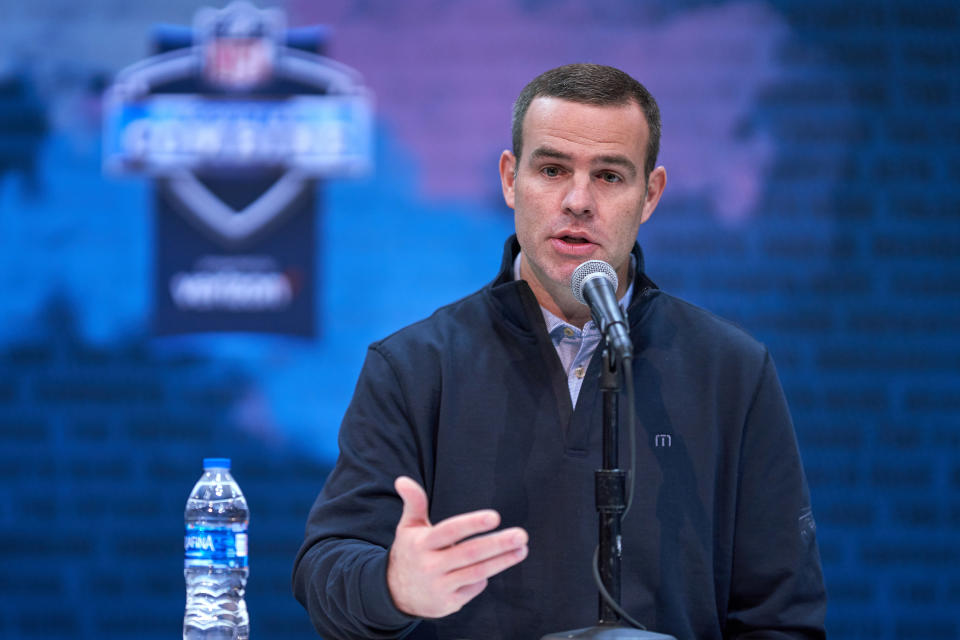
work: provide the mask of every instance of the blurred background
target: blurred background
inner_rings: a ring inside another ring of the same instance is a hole
[[[183,506],[207,456],[228,456],[251,508],[249,606],[253,638],[315,638],[305,613],[290,595],[289,576],[308,510],[336,456],[338,426],[369,343],[490,281],[513,222],[500,194],[496,158],[509,144],[510,104],[527,80],[558,64],[583,60],[619,66],[647,84],[660,103],[664,120],[661,161],[668,169],[667,193],[640,235],[650,277],[664,289],[735,321],[769,346],[787,391],[810,484],[830,602],[827,633],[834,638],[960,638],[960,47],[960,5],[953,1],[697,1],[448,0],[296,0],[258,4],[284,10],[288,26],[327,25],[327,55],[358,70],[375,96],[374,170],[365,177],[327,180],[316,186],[315,338],[228,332],[156,337],[152,328],[155,214],[152,181],[145,176],[109,177],[101,169],[103,93],[120,70],[151,55],[150,35],[156,24],[190,25],[201,3],[190,0],[0,2],[0,638],[174,638],[180,633],[184,602],[182,560]]]

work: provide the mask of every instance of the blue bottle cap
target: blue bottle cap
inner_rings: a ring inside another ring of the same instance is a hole
[[[208,469],[221,468],[229,470],[231,467],[231,460],[228,458],[203,458],[203,465],[204,469]]]

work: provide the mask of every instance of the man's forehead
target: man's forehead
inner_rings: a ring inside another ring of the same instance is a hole
[[[621,163],[625,161],[642,164],[648,137],[648,129],[645,116],[639,104],[632,100],[621,103],[600,105],[540,95],[532,102],[524,120],[523,135],[524,153],[531,157],[571,157],[573,152],[588,151],[591,158]]]

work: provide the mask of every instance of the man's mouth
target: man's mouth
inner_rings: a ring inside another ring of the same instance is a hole
[[[555,236],[555,238],[563,242],[571,244],[589,244],[591,241],[587,238],[582,236],[574,235],[569,235],[565,234],[561,235]]]
[[[563,255],[582,257],[591,255],[598,248],[589,236],[560,233],[550,238],[553,244],[554,250]]]

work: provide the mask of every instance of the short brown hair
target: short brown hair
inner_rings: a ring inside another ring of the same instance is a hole
[[[536,97],[543,96],[554,97],[575,102],[601,106],[626,104],[633,100],[642,108],[649,130],[649,136],[644,167],[645,177],[655,168],[659,151],[661,124],[659,107],[650,92],[639,82],[621,70],[605,65],[580,63],[565,65],[542,73],[525,86],[514,104],[512,119],[512,142],[514,154],[519,161],[522,149],[523,121],[530,105]]]

